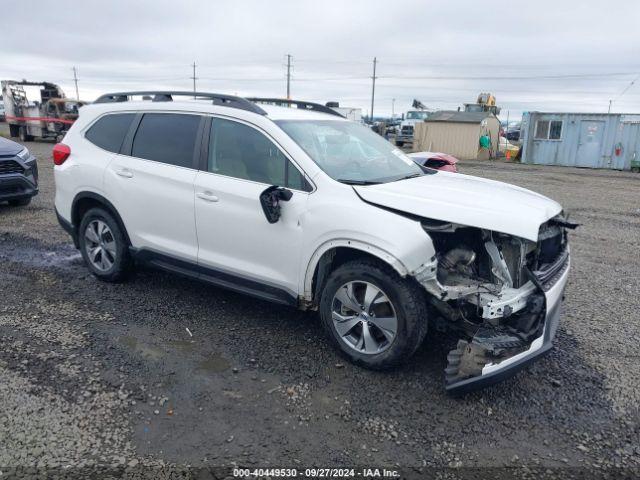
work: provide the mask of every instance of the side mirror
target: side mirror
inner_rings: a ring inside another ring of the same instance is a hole
[[[263,210],[268,222],[273,224],[279,220],[281,214],[279,202],[282,201],[289,201],[294,193],[282,187],[272,186],[263,191],[260,195],[260,202]]]

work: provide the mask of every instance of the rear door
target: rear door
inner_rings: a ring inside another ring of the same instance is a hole
[[[194,216],[194,187],[202,124],[205,118],[197,114],[148,112],[138,115],[119,155],[112,160],[105,174],[105,189],[123,219],[133,246],[196,263],[198,249]]]

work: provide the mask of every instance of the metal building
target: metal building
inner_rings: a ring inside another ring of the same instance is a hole
[[[416,124],[414,130],[414,140],[413,151],[423,151],[440,152],[452,155],[460,159],[483,159],[494,158],[498,150],[499,132],[500,126],[498,118],[490,112],[438,111],[433,113],[425,120]],[[480,148],[480,138],[483,134],[489,138],[489,148]]]
[[[640,115],[608,114],[527,112],[523,116],[521,128],[522,151],[522,162],[530,164],[554,165],[625,170],[640,168]]]

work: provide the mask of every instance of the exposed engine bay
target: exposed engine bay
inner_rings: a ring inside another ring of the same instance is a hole
[[[578,227],[558,215],[541,225],[537,242],[502,233],[433,220],[422,220],[422,226],[432,239],[437,254],[414,275],[428,292],[430,313],[436,327],[441,330],[454,330],[462,334],[456,348],[448,353],[448,365],[445,371],[447,386],[482,374],[485,367],[498,364],[528,349],[534,340],[542,336],[545,325],[545,292],[568,267],[567,229]]]

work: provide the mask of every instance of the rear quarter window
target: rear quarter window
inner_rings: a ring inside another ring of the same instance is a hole
[[[89,129],[85,134],[85,138],[95,145],[108,151],[115,153],[119,152],[135,114],[131,113],[125,113],[123,114],[112,114],[106,115],[98,119]]]

